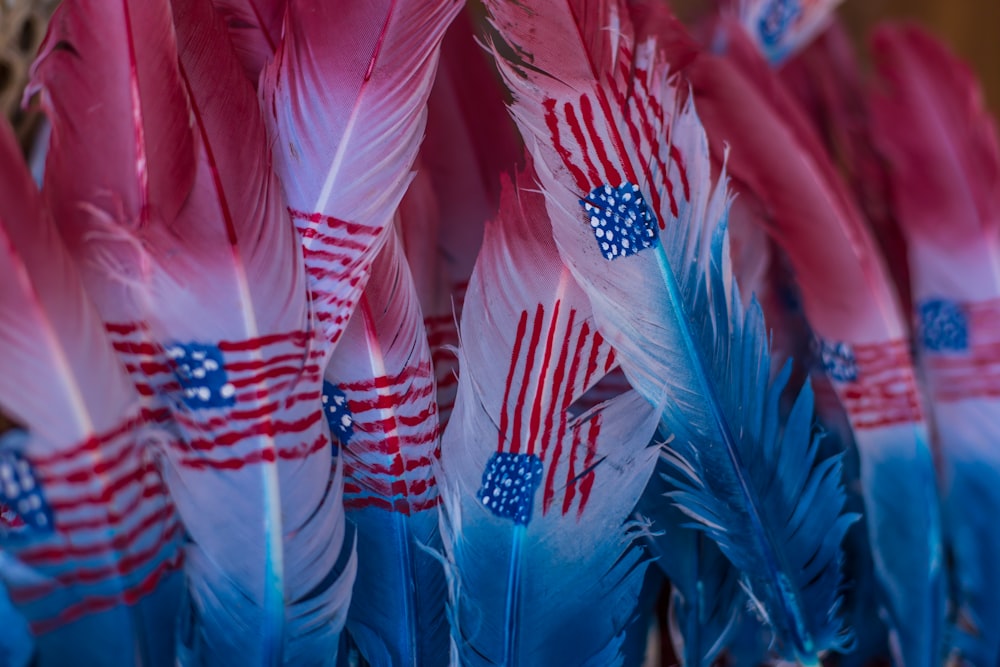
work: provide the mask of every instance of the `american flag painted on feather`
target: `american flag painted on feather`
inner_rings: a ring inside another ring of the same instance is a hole
[[[431,469],[438,456],[438,428],[436,403],[426,400],[435,394],[433,371],[428,363],[391,375],[325,385],[324,406],[332,433],[338,438],[345,467],[344,503],[347,510],[375,507],[407,514],[433,508],[439,503],[437,488]]]
[[[976,398],[1000,398],[1000,298],[971,302],[958,302],[942,299],[933,299],[922,302],[918,308],[920,340],[927,374],[936,401],[953,402]]]
[[[574,401],[605,376],[615,365],[613,351],[589,320],[580,316],[577,310],[557,302],[549,309],[540,304],[532,311],[521,311],[501,408],[496,453],[487,465],[479,495],[480,501],[496,514],[513,518],[518,523],[528,523],[533,511],[534,492],[541,486],[542,515],[554,510],[566,515],[575,509],[577,518],[584,513],[594,484],[594,468],[598,461],[596,448],[602,422],[602,414],[570,416]],[[551,378],[551,386],[538,386]]]
[[[48,580],[44,583],[11,587],[11,597],[26,613],[34,633],[46,633],[86,615],[110,609],[124,602],[131,605],[156,588],[160,581],[181,566],[183,530],[142,435],[144,429],[157,415],[140,408],[114,429],[96,435],[67,449],[46,455],[23,456],[8,448],[0,456],[0,501],[6,508],[6,521],[0,525],[0,532],[11,545],[24,544],[15,551],[19,559]],[[117,552],[125,555],[118,561],[110,555]],[[58,615],[50,615],[53,608],[62,608]]]
[[[221,341],[214,345],[194,342],[172,344],[161,350],[148,340],[143,324],[107,325],[114,347],[124,361],[142,396],[173,396],[181,409],[174,411],[173,417],[187,437],[170,439],[171,446],[180,456],[179,465],[194,468],[234,469],[280,458],[304,458],[322,446],[326,439],[315,433],[322,417],[314,408],[322,398],[320,384],[322,351],[316,346],[312,333],[291,332],[242,341]],[[312,440],[280,449],[274,455],[259,451],[251,439],[257,436],[295,435],[314,432]],[[213,409],[211,416],[199,414],[202,409]]]
[[[912,365],[909,343],[905,340],[895,340],[890,342],[851,345],[846,343],[818,342],[818,356],[824,370],[832,382],[854,428],[858,430],[878,429],[903,424],[919,422],[923,419],[923,410]]]

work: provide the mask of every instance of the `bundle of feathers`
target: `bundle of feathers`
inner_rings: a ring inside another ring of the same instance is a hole
[[[7,126],[0,131],[0,665],[15,667],[245,666],[580,667],[819,665],[923,667],[1000,665],[1000,283],[1000,149],[973,74],[937,41],[913,25],[882,25],[871,39],[871,71],[863,70],[834,14],[836,0],[731,0],[682,25],[664,0],[274,0],[63,0],[35,63],[24,103],[42,108],[47,124],[28,166]]]

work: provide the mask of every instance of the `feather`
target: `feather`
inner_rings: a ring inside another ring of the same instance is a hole
[[[835,21],[799,54],[784,64],[778,73],[782,81],[804,110],[824,141],[826,150],[837,163],[876,237],[902,303],[904,312],[911,312],[912,303],[906,246],[890,202],[889,179],[885,162],[877,153],[872,120],[867,108],[863,73],[845,24]]]
[[[552,242],[542,197],[528,190],[533,178],[527,171],[502,195],[499,219],[487,225],[483,246],[469,285],[461,325],[459,390],[455,410],[444,435],[438,481],[442,502],[442,528],[450,587],[449,612],[456,663],[466,665],[622,665],[627,631],[635,615],[647,562],[636,542],[641,529],[627,520],[653,470],[657,450],[647,446],[655,430],[656,412],[632,391],[575,418],[566,410],[609,370],[615,358],[595,328],[587,299],[561,263]]]
[[[273,58],[281,42],[283,22],[287,0],[213,0],[213,4],[225,20],[234,49],[250,80],[256,85],[262,70]]]
[[[192,118],[197,161],[193,186],[173,220],[155,216],[138,223],[100,197],[124,199],[133,195],[136,179],[130,173],[91,191],[85,208],[74,210],[82,259],[105,273],[104,285],[124,282],[122,302],[131,308],[131,320],[110,322],[118,329],[143,331],[160,357],[145,370],[147,389],[160,394],[176,424],[178,437],[164,436],[165,479],[191,538],[186,553],[188,606],[179,659],[182,664],[326,664],[336,653],[353,582],[355,562],[341,503],[341,467],[330,480],[332,453],[321,410],[323,352],[308,306],[300,251],[272,165],[265,125],[253,90],[226,41],[224,25],[207,0],[175,0],[177,41],[161,45],[173,67],[159,73],[161,80],[179,81],[182,88],[151,88],[141,105],[159,109],[178,107]],[[81,63],[73,74],[84,77],[96,97],[78,99],[95,104],[128,84],[128,79],[103,79],[96,85],[103,62]],[[81,47],[56,53],[90,53],[83,34]],[[57,179],[48,180],[54,200],[64,196],[56,187]],[[149,43],[139,31],[135,38],[141,53]],[[65,120],[56,116],[55,137]],[[151,171],[160,155],[149,154]],[[56,166],[56,141],[49,165]]]
[[[181,589],[179,540],[182,530],[143,442],[147,415],[103,332],[100,319],[81,288],[74,266],[39,198],[9,126],[0,127],[0,196],[5,203],[0,218],[0,393],[1,408],[27,430],[8,431],[0,441],[0,501],[7,508],[0,529],[0,549],[30,569],[32,577],[19,576],[5,563],[1,563],[11,597],[36,636],[39,665],[171,665],[174,624]]]
[[[481,243],[485,222],[495,216],[499,202],[500,173],[512,173],[523,153],[518,134],[502,100],[505,92],[489,55],[478,45],[470,7],[458,15],[443,38],[440,67],[428,100],[427,132],[420,150],[420,170],[400,207],[402,236],[418,287],[433,358],[438,391],[439,417],[442,428],[447,424],[457,391],[457,358],[451,348],[457,345],[457,322],[461,315],[464,294]]]
[[[395,665],[442,665],[448,662],[449,641],[445,605],[447,591],[443,569],[432,553],[442,550],[438,530],[438,494],[432,467],[437,458],[439,436],[435,390],[430,351],[413,282],[396,234],[392,233],[373,265],[370,281],[326,372],[326,409],[332,432],[338,437],[345,468],[345,503],[348,519],[357,527],[359,568],[356,589],[358,593],[348,615],[348,629],[368,663],[376,667]]]
[[[689,519],[678,508],[661,504],[656,509],[658,537],[653,541],[657,562],[670,579],[672,586],[670,601],[670,628],[674,646],[679,653],[680,664],[686,667],[699,667],[712,665],[726,647],[735,630],[740,614],[749,602],[739,586],[739,573],[724,556],[719,547],[701,532],[688,527]],[[666,486],[653,482],[650,487]]]
[[[707,140],[690,103],[670,118],[677,102],[655,40],[634,44],[628,19],[614,3],[601,8],[562,2],[520,6],[490,3],[491,20],[514,52],[530,65],[501,60],[501,70],[514,93],[513,113],[533,153],[552,216],[554,235],[561,254],[593,304],[597,326],[612,345],[632,386],[654,406],[661,406],[660,424],[675,436],[668,449],[675,503],[711,537],[741,573],[742,583],[776,632],[785,654],[815,665],[821,652],[849,644],[849,635],[839,617],[841,540],[854,517],[840,513],[845,499],[839,483],[840,459],[817,460],[817,439],[811,434],[812,392],[804,387],[788,419],[780,424],[777,402],[788,380],[788,366],[770,382],[770,356],[760,308],[754,302],[744,316],[729,264],[725,218],[729,203],[724,176],[713,189]]]
[[[739,5],[736,10],[739,21],[762,54],[772,63],[780,64],[808,44],[811,39],[828,25],[834,11],[842,0],[733,0]]]
[[[335,4],[318,0],[292,0],[287,9],[284,40],[274,62],[265,69],[261,89],[276,142],[275,158],[293,219],[301,235],[311,299],[329,344],[336,345],[369,277],[370,266],[386,238],[394,215],[408,184],[426,120],[426,101],[434,79],[441,39],[452,18],[462,7],[460,0],[362,0]]]
[[[886,24],[875,33],[872,44],[880,85],[871,103],[878,147],[889,161],[894,207],[907,242],[920,358],[932,404],[941,452],[945,526],[954,568],[959,636],[956,647],[962,660],[974,665],[1000,663],[1000,605],[994,593],[1000,586],[996,565],[1000,558],[1000,541],[992,527],[999,502],[1000,459],[994,445],[1000,432],[1000,369],[997,365],[997,318],[1000,312],[1000,156],[995,122],[990,116],[973,73],[939,42],[917,27]]]
[[[944,609],[940,515],[935,469],[904,322],[889,277],[872,238],[812,129],[774,75],[736,31],[729,40],[742,65],[704,53],[684,69],[719,161],[723,160],[724,146],[731,146],[730,172],[740,188],[755,193],[768,208],[770,233],[791,261],[809,322],[818,339],[818,355],[849,415],[861,457],[863,491],[883,607],[893,634],[897,661],[909,665],[930,665],[938,663]]]
[[[105,218],[103,211],[133,228],[147,227],[153,219],[169,225],[192,190],[196,167],[195,139],[183,84],[177,66],[169,4],[163,0],[150,2],[70,0],[56,9],[32,71],[24,99],[38,93],[51,130],[44,171],[44,196],[70,252],[75,256],[83,284],[107,325],[108,332],[142,396],[153,398],[146,370],[167,363],[162,351],[156,349],[147,327],[138,322],[139,310],[128,291],[129,275],[110,276],[103,268],[107,263],[134,261],[135,249],[129,242],[106,243],[108,236],[94,237],[95,218]],[[108,118],[132,119],[132,124],[109,123]],[[156,105],[155,100],[174,100],[174,104]]]

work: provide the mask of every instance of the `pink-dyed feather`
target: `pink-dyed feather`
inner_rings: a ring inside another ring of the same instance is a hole
[[[0,218],[0,382],[0,407],[28,430],[22,447],[8,433],[0,447],[4,460],[4,497],[25,493],[10,509],[22,516],[22,532],[7,542],[8,524],[0,529],[0,545],[44,578],[43,582],[14,581],[9,592],[37,634],[40,665],[172,665],[174,621],[179,601],[180,525],[143,438],[149,417],[104,334],[100,318],[84,292],[73,263],[35,189],[9,126],[0,127],[0,197],[5,202]],[[25,468],[15,474],[10,457],[17,456]]]
[[[368,279],[371,263],[382,245],[408,183],[426,120],[426,101],[435,76],[440,42],[450,21],[463,4],[455,0],[358,0],[346,3],[331,3],[319,0],[292,0],[288,6],[284,40],[274,63],[264,71],[262,94],[276,140],[275,157],[293,218],[301,236],[312,301],[329,343],[337,343]]]

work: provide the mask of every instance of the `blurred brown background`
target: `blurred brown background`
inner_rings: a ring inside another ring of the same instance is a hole
[[[860,42],[871,25],[885,18],[907,18],[916,19],[938,36],[943,39],[975,69],[982,81],[985,92],[995,115],[1000,115],[1000,24],[1000,0],[845,0],[840,10]]]

